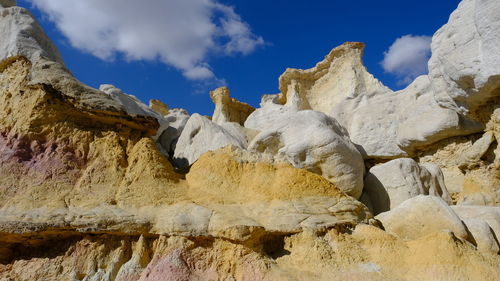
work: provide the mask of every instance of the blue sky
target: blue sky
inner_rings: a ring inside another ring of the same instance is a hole
[[[188,77],[195,66],[186,64],[186,60],[176,60],[183,51],[169,45],[170,33],[158,34],[159,42],[146,41],[162,50],[164,43],[167,51],[161,52],[167,59],[147,58],[131,57],[129,53],[117,52],[110,55],[100,49],[93,49],[93,40],[73,42],[91,37],[73,37],[72,30],[80,30],[88,25],[96,28],[102,23],[87,15],[100,12],[98,6],[83,17],[85,21],[77,23],[70,17],[56,25],[57,17],[53,16],[67,11],[57,5],[69,0],[32,0],[39,5],[35,8],[29,1],[18,1],[18,5],[29,8],[59,49],[67,66],[79,80],[93,87],[106,83],[113,84],[125,92],[136,96],[146,103],[150,99],[160,99],[171,107],[181,107],[193,112],[210,115],[214,109],[207,92],[222,80],[230,87],[232,97],[258,107],[261,94],[278,93],[278,77],[287,67],[302,68],[311,68],[333,48],[347,41],[360,41],[366,43],[364,62],[370,72],[390,88],[397,89],[404,87],[408,80],[393,73],[386,72],[381,64],[384,54],[395,41],[405,35],[430,36],[447,21],[450,14],[458,5],[459,0],[433,1],[429,0],[411,1],[392,0],[370,1],[322,1],[318,0],[302,1],[271,1],[267,0],[239,1],[191,0],[214,3],[218,5],[206,19],[219,23],[218,13],[223,13],[222,20],[233,20],[239,28],[236,35],[228,31],[216,39],[215,47],[203,54],[195,65],[213,73],[214,79],[193,79]],[[133,27],[141,25],[141,15],[150,12],[141,13],[140,7],[133,7]],[[180,31],[182,37],[182,28],[174,21],[159,30]],[[135,46],[145,53],[148,49],[142,49],[142,42],[131,42],[130,45]],[[154,16],[143,15],[148,21],[143,25],[154,23]],[[70,26],[64,34],[59,30],[65,24]],[[202,25],[193,29],[192,33],[204,29]],[[118,22],[127,20],[117,14]],[[120,31],[128,35],[127,29],[126,25]],[[152,0],[138,1],[143,5]],[[417,46],[409,40],[406,45]],[[111,40],[102,46],[114,44]],[[181,19],[192,16],[178,15]],[[185,0],[161,0],[177,2]],[[242,42],[251,43],[241,47]],[[247,41],[236,41],[243,38]]]

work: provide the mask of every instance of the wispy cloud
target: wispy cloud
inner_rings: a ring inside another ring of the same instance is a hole
[[[112,60],[118,53],[122,54],[129,60],[158,60],[181,71],[186,78],[193,80],[218,80],[207,61],[210,54],[215,53],[224,55],[241,54],[245,55],[251,53],[258,47],[264,44],[263,38],[252,33],[250,27],[235,11],[233,7],[222,4],[214,0],[150,0],[146,1],[124,0],[29,0],[55,23],[57,27],[68,39],[72,46],[106,60]]]
[[[427,63],[431,54],[430,43],[431,45],[431,36],[421,36],[405,35],[393,41],[394,42],[384,54],[384,58],[381,64],[384,70],[389,73],[395,74],[399,79],[398,84],[410,84],[417,76],[428,73]]]

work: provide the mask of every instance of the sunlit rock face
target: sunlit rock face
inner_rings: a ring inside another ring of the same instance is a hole
[[[81,83],[66,69],[56,49],[27,10],[5,0],[0,2],[0,212],[0,280],[435,280],[497,280],[500,263],[498,238],[500,234],[500,132],[499,95],[496,82],[498,68],[498,1],[480,1],[464,0],[434,37],[429,75],[420,76],[404,90],[393,92],[368,73],[362,63],[363,43],[346,43],[332,50],[325,59],[310,70],[288,69],[280,78],[280,95],[264,95],[259,109],[230,97],[228,88],[219,88],[210,93],[215,106],[212,118],[169,107],[159,100],[148,105],[108,83],[96,90]]]

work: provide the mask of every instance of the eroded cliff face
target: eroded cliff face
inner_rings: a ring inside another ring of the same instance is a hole
[[[418,78],[406,89],[393,93],[367,72],[361,61],[364,44],[348,43],[334,49],[325,59],[310,70],[287,70],[280,78],[281,95],[265,96],[258,110],[229,97],[229,89],[221,88],[211,93],[216,108],[212,119],[168,107],[160,101],[152,101],[150,108],[112,85],[102,85],[99,91],[77,81],[64,66],[57,51],[28,12],[11,1],[0,1],[0,34],[10,39],[0,43],[6,46],[0,56],[0,280],[497,280],[500,266],[500,209],[499,93],[490,82],[495,80],[497,56],[481,57],[488,73],[477,68],[476,78],[486,83],[459,84],[472,98],[450,95],[457,106],[444,106],[439,84],[450,83],[448,67]],[[454,62],[454,54],[442,34],[454,33],[471,16],[495,23],[496,15],[484,12],[498,6],[497,2],[465,0],[435,38],[430,69],[437,57]],[[481,24],[479,28],[487,55],[498,36]],[[474,44],[469,54],[480,56]],[[477,7],[475,14],[468,11],[471,4]]]

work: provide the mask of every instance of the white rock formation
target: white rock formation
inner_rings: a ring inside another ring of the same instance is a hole
[[[15,7],[15,1],[3,0],[0,4],[0,60],[16,56],[23,56],[28,58],[33,64],[43,58],[63,64],[63,61],[56,47],[52,44],[50,40],[28,10],[20,7]]]
[[[430,164],[419,164],[411,158],[400,158],[372,167],[369,171],[365,179],[364,193],[368,196],[374,214],[378,214],[395,208],[408,199],[421,195],[432,195],[442,197],[447,203],[451,203],[451,199],[444,183],[444,179],[440,169],[436,165]]]
[[[484,124],[474,120],[474,114],[466,114],[469,110],[474,111],[487,102],[489,98],[500,95],[500,36],[498,32],[500,28],[499,2],[494,0],[468,0],[462,2],[459,7],[452,15],[448,23],[435,34],[432,45],[433,56],[429,63],[430,75],[419,77],[404,90],[394,92],[384,86],[370,74],[366,70],[361,61],[363,43],[346,43],[336,48],[322,61],[313,68],[306,70],[288,69],[280,78],[280,88],[282,92],[278,103],[301,110],[308,109],[318,110],[334,117],[348,130],[351,140],[360,147],[364,156],[368,158],[392,158],[408,156],[414,156],[417,149],[449,137],[476,133],[484,130]]]
[[[273,102],[284,104],[283,108],[288,108],[295,110],[314,109],[330,115],[336,119],[348,130],[350,138],[358,147],[364,156],[368,158],[393,158],[411,155],[416,148],[427,145],[444,138],[459,135],[474,133],[484,129],[483,125],[466,119],[453,110],[443,108],[435,101],[430,82],[428,76],[421,76],[405,89],[397,92],[393,92],[368,73],[361,60],[364,45],[360,43],[346,43],[333,50],[325,59],[312,69],[304,70],[288,69],[280,78],[280,87],[282,94]],[[274,116],[269,112],[277,112],[277,105],[271,106],[267,103],[250,116],[247,124],[252,125],[263,116],[270,117]]]
[[[195,113],[189,119],[185,125],[177,142],[175,149],[173,161],[179,167],[184,168],[194,163],[200,155],[208,151],[212,151],[225,146],[232,145],[241,148],[246,148],[246,139],[244,135],[245,134],[233,135],[227,130],[211,121],[205,117]]]
[[[494,131],[488,131],[469,148],[465,152],[461,154],[458,160],[457,160],[459,168],[466,168],[474,166],[479,164],[481,158],[487,151],[491,145],[495,140]]]
[[[190,117],[187,111],[183,109],[176,108],[170,109],[168,114],[163,117],[168,121],[169,125],[162,133],[158,141],[158,142],[167,153],[168,155],[172,156],[175,150],[175,146],[177,141],[181,134],[186,124]]]
[[[465,0],[460,2],[459,6],[451,15],[448,22],[435,33],[432,39],[432,56],[429,62],[429,75],[436,100],[441,106],[449,108],[465,114],[469,111],[474,111],[487,102],[491,96],[500,96],[500,2],[496,0]]]
[[[482,219],[464,219],[463,221],[472,235],[477,245],[477,249],[484,252],[488,252],[495,255],[499,253],[500,249],[500,246],[495,235],[493,231],[487,222]]]
[[[275,158],[289,163],[298,168],[303,168],[323,176],[343,191],[357,199],[361,194],[363,186],[364,163],[360,153],[349,139],[345,129],[340,126],[336,120],[320,112],[309,110],[305,110],[290,114],[285,114],[269,123],[262,130],[249,144],[248,149],[253,151],[275,155]]]
[[[154,138],[156,140],[161,136],[163,132],[169,125],[168,121],[160,114],[143,103],[135,96],[124,93],[121,89],[117,88],[113,85],[109,84],[100,85],[99,90],[105,93],[111,97],[117,102],[122,105],[128,114],[134,116],[138,115],[145,116],[149,116],[157,119],[160,125]]]
[[[453,210],[462,220],[475,219],[481,219],[487,222],[493,231],[498,241],[500,241],[500,207],[486,206],[450,206]]]
[[[405,239],[416,239],[438,231],[451,231],[456,236],[463,239],[468,239],[469,237],[467,230],[461,220],[445,201],[438,197],[432,196],[421,195],[407,200],[394,209],[390,211],[379,214],[375,218],[381,221],[386,231]]]
[[[279,103],[279,95],[263,95],[260,105],[261,107],[257,109],[249,115],[244,124],[245,127],[248,128],[261,131],[267,128],[271,124],[283,118],[286,118],[296,113],[298,109],[283,105]]]
[[[364,66],[361,59],[365,44],[356,42],[349,42],[333,49],[325,58],[314,67],[306,70],[294,69],[287,69],[279,78],[281,92],[288,106],[296,105],[300,110],[309,109],[320,111],[327,114],[332,114],[332,109],[334,108],[345,100],[362,96],[367,97],[392,92],[369,73]]]

